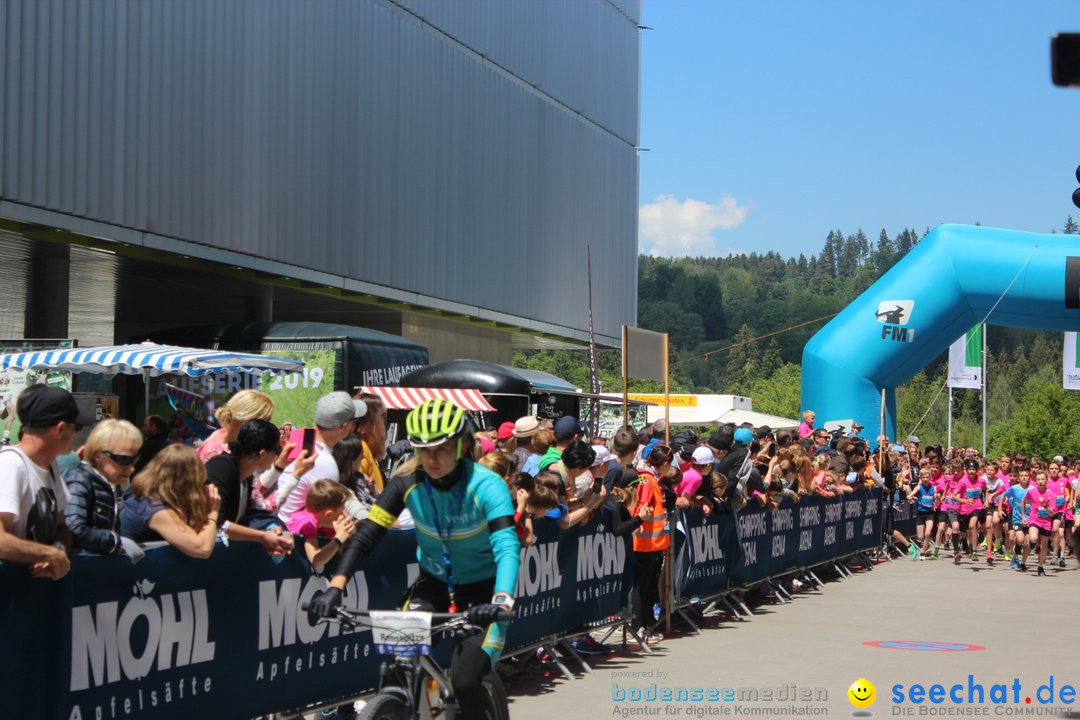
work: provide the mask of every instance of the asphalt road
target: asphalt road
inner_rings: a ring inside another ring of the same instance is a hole
[[[700,634],[674,633],[647,656],[636,649],[591,659],[593,671],[570,680],[528,665],[522,679],[509,684],[513,720],[619,717],[813,717],[981,717],[1080,717],[1080,569],[1072,559],[1065,569],[1051,568],[1047,577],[1016,573],[1000,562],[992,568],[966,560],[960,567],[947,560],[913,562],[907,559],[880,564],[849,579],[827,581],[823,590],[802,590],[790,604],[767,603],[757,608],[753,618],[742,623],[714,613],[704,619]],[[877,688],[871,705],[857,709],[848,698],[848,687],[864,678]],[[694,689],[701,688],[701,700],[662,700],[663,693]],[[982,703],[976,690],[968,686],[982,686]]]

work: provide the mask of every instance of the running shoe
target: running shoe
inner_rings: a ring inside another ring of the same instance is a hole
[[[1005,560],[1008,561],[1013,561],[1013,557],[1007,550],[1002,552]]]
[[[1063,557],[1059,557],[1058,560],[1058,565],[1061,569],[1065,567],[1065,561]]]
[[[598,655],[607,654],[611,652],[610,648],[598,642],[588,635],[571,640],[570,646],[577,652],[582,655]]]
[[[1010,565],[1010,569],[1017,570],[1019,567],[1019,560],[1014,557],[1012,557]]]
[[[938,559],[939,557],[940,550],[937,548],[935,548],[932,553],[932,558],[934,559]]]
[[[990,553],[988,553],[986,557],[986,562],[988,566],[993,566],[994,560],[994,556]]]
[[[998,552],[998,553],[1002,552],[1002,541],[1000,540],[996,540],[994,548],[994,552]]]
[[[1021,562],[1018,568],[1019,572],[1026,572],[1027,568],[1025,563]]]
[[[920,556],[919,550],[913,543],[909,543],[908,550],[907,554],[911,560],[918,560]]]
[[[1043,566],[1039,565],[1037,568],[1037,576],[1045,576],[1046,574]]]
[[[986,549],[987,545],[987,542],[985,538],[978,544],[978,549]]]
[[[956,552],[953,559],[955,565],[960,565],[962,561],[962,553],[958,552]]]
[[[637,634],[644,642],[644,644],[651,645],[657,644],[663,640],[663,635],[659,633],[650,633],[644,626],[638,629]]]

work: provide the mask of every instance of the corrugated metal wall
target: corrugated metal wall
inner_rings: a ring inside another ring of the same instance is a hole
[[[24,335],[26,307],[32,257],[32,244],[23,238],[0,231],[0,339],[22,339]]]
[[[0,195],[3,199],[263,257],[578,329],[586,327],[584,245],[591,242],[600,279],[593,299],[598,332],[617,336],[619,323],[634,323],[636,308],[637,123],[639,49],[635,0],[486,1],[462,3],[375,0],[0,0]]]
[[[68,321],[68,336],[77,340],[80,347],[90,347],[115,344],[115,332],[116,300],[119,269],[119,263],[116,256],[99,251],[72,246],[70,259]]]

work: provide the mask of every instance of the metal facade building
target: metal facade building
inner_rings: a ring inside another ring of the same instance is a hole
[[[109,274],[116,300],[115,335],[192,321],[182,306],[164,302],[151,323],[119,306],[139,294],[124,284],[187,277],[211,298],[226,285],[257,297],[250,302],[218,302],[239,319],[297,313],[298,300],[282,307],[281,288],[320,292],[337,310],[368,302],[385,328],[435,341],[470,323],[500,350],[479,352],[503,360],[511,345],[528,346],[530,334],[577,340],[587,337],[585,247],[593,248],[595,324],[602,341],[616,345],[621,323],[635,324],[636,304],[640,0],[0,0],[0,221],[9,245],[29,243],[8,270],[32,272],[34,244],[51,240],[93,246],[117,253]],[[78,257],[71,257],[71,277],[80,276]]]

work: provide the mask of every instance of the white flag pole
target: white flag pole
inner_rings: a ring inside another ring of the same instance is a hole
[[[947,450],[951,452],[952,446],[953,410],[953,389],[950,385],[949,389],[948,408],[947,439]]]
[[[987,363],[986,359],[987,347],[987,328],[984,322],[982,326],[982,370],[981,374],[982,384],[982,456],[986,458],[987,430],[987,389],[988,385],[987,380]]]

